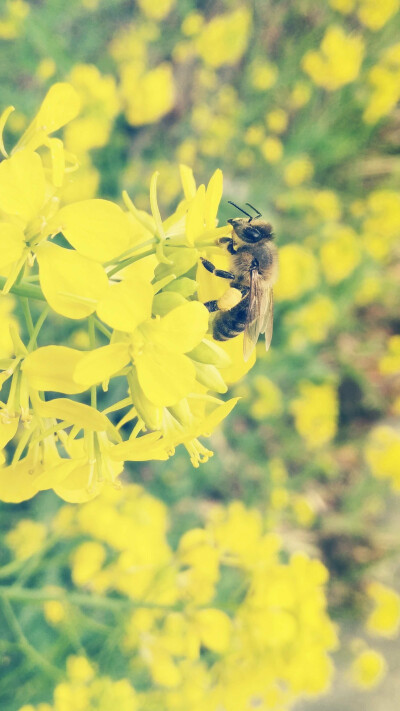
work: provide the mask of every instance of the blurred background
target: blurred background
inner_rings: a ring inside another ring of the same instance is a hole
[[[328,616],[338,627],[340,644],[333,656],[336,672],[322,699],[293,701],[298,711],[333,710],[340,705],[388,711],[397,708],[399,695],[400,548],[399,544],[400,436],[400,248],[400,150],[400,20],[398,0],[212,0],[31,0],[2,0],[0,12],[0,105],[17,107],[7,123],[6,144],[16,140],[34,114],[51,83],[69,80],[81,96],[82,114],[64,130],[67,149],[78,156],[81,167],[66,189],[66,201],[99,196],[117,199],[125,188],[139,208],[149,210],[148,186],[152,172],[159,169],[159,202],[166,215],[181,198],[179,163],[192,167],[198,182],[206,182],[217,167],[224,171],[224,197],[220,212],[220,225],[234,214],[227,200],[255,205],[274,226],[280,253],[280,278],[276,289],[275,332],[269,354],[259,342],[257,364],[231,393],[242,398],[222,429],[212,437],[213,459],[194,470],[182,448],[168,462],[136,464],[126,471],[125,480],[139,484],[169,511],[168,541],[172,547],[185,531],[202,526],[212,508],[239,500],[250,510],[259,509],[269,532],[280,533],[287,555],[300,550],[321,559],[329,571]],[[85,653],[100,672],[118,680],[124,675],[136,686],[141,671],[132,667],[123,637],[124,621],[121,617],[112,640],[101,616],[87,620],[81,611],[69,619],[61,605],[32,605],[19,601],[2,609],[0,651],[0,706],[5,711],[16,711],[26,704],[52,701],[57,668],[64,668],[68,655]],[[20,506],[2,504],[0,525],[4,543],[0,560],[0,580],[41,590],[44,585],[91,588],[90,575],[73,574],[78,544],[96,541],[95,528],[75,526],[64,538],[59,523],[80,516],[51,493],[44,493]],[[71,321],[71,333],[60,336],[60,320],[49,321],[47,340],[62,338],[79,347],[86,335]],[[11,318],[13,296],[0,299],[1,318]],[[11,346],[5,329],[0,331],[0,350],[5,358]],[[64,700],[56,710],[93,708]],[[288,707],[265,701],[259,708],[282,710]],[[142,708],[158,709],[156,698]],[[109,646],[98,643],[104,634]]]

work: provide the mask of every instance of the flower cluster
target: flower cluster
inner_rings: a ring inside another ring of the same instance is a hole
[[[337,647],[336,629],[327,615],[325,590],[328,574],[324,564],[300,552],[293,553],[283,562],[284,543],[266,527],[265,518],[258,511],[234,502],[227,506],[216,505],[210,508],[205,526],[187,530],[173,548],[167,541],[169,522],[165,505],[138,486],[129,485],[122,491],[108,488],[95,500],[78,507],[62,507],[51,525],[53,534],[60,531],[71,540],[70,571],[73,583],[85,596],[90,591],[94,597],[115,591],[132,603],[132,612],[125,616],[121,644],[132,665],[131,686],[126,679],[113,682],[100,674],[95,677],[93,668],[86,659],[68,658],[67,678],[54,689],[54,701],[49,708],[59,711],[68,703],[75,708],[107,708],[103,701],[109,694],[130,698],[131,708],[146,709],[153,708],[206,710],[250,708],[256,704],[266,709],[286,708],[305,695],[317,695],[329,688],[333,667],[329,652]],[[67,591],[48,587],[43,610],[49,623],[60,628],[66,624],[70,608]],[[237,595],[225,601],[222,592],[234,577]],[[15,547],[17,535],[10,531],[9,544]]]
[[[208,311],[196,297],[205,299],[212,287],[221,293],[226,287],[199,266],[199,255],[215,248],[216,237],[229,234],[230,226],[217,228],[217,212],[222,193],[222,173],[217,169],[207,186],[196,187],[191,169],[181,166],[184,197],[173,215],[163,221],[157,204],[157,173],[153,176],[150,190],[151,214],[137,210],[126,193],[125,210],[110,200],[92,199],[63,203],[63,186],[70,171],[77,169],[76,158],[53,133],[78,114],[80,98],[71,84],[59,83],[51,87],[38,113],[9,156],[2,144],[4,159],[0,166],[1,251],[0,262],[4,295],[11,291],[20,296],[29,338],[23,342],[13,319],[9,318],[12,347],[2,362],[1,384],[9,391],[1,410],[2,467],[0,473],[0,497],[14,503],[31,497],[40,490],[51,488],[68,501],[84,501],[96,495],[105,481],[115,482],[126,461],[166,460],[180,443],[185,446],[195,467],[212,455],[197,439],[212,432],[236,404],[234,398],[224,402],[218,396],[254,362],[244,365],[237,340],[225,346],[217,345],[208,334]],[[37,346],[39,331],[50,310],[73,324],[88,320],[87,350],[52,344]],[[46,302],[34,325],[30,309],[31,298]],[[98,387],[109,394],[109,406],[100,411],[97,406]],[[74,135],[83,136],[83,127],[78,123],[78,132],[66,134],[71,147],[80,150]],[[76,77],[84,83],[94,69],[76,69]],[[98,87],[112,98],[112,84],[105,79]],[[120,398],[113,397],[113,378],[118,378]],[[3,126],[11,109],[3,112]]]

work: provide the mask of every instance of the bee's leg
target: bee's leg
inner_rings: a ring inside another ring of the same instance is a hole
[[[211,301],[204,302],[204,305],[210,313],[214,312],[219,310],[218,301],[216,300],[209,300]]]
[[[230,237],[223,237],[219,239],[219,244],[223,245],[222,244],[226,245],[226,247],[227,251],[231,254],[236,254],[237,250],[235,247],[233,239]]]
[[[207,270],[211,273],[212,273],[221,278],[224,278],[229,280],[233,280],[236,276],[231,272],[219,269],[218,269],[209,261],[203,258],[201,258],[202,263],[206,270]]]

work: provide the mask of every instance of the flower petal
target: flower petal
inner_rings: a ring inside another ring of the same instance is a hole
[[[36,252],[39,266],[40,284],[49,305],[58,313],[68,318],[75,319],[85,318],[93,313],[99,300],[108,289],[108,280],[104,268],[99,264],[81,255],[74,250],[66,249],[51,243],[46,243],[39,247]]]
[[[78,384],[73,377],[74,370],[79,362],[86,353],[74,349],[62,346],[46,346],[37,349],[28,355],[25,359],[22,365],[22,369],[27,376],[30,386],[37,390],[54,391],[69,394],[74,394],[82,392],[88,388],[84,385]]]
[[[0,268],[4,267],[13,263],[21,257],[25,246],[25,236],[22,230],[14,224],[5,222],[0,224]]]
[[[127,216],[118,205],[110,201],[101,199],[90,199],[64,206],[57,214],[52,224],[52,229],[62,231],[67,240],[80,254],[96,261],[103,262],[114,259],[128,248],[130,242],[131,226]]]
[[[114,329],[127,332],[133,332],[139,324],[151,317],[151,311],[153,296],[153,289],[150,283],[137,278],[135,279],[127,279],[117,284],[111,284],[108,290],[98,305],[97,312],[99,317]]]
[[[115,343],[94,350],[86,353],[83,356],[77,363],[74,373],[74,378],[75,382],[84,384],[85,388],[95,384],[103,382],[120,370],[129,363],[130,359],[127,343]]]
[[[89,430],[96,431],[103,431],[108,429],[110,423],[106,416],[92,407],[82,403],[77,402],[67,398],[56,398],[47,402],[39,400],[35,406],[36,410],[40,416],[62,420]]]
[[[204,337],[208,328],[208,311],[204,305],[196,301],[192,301],[181,305],[171,311],[161,319],[144,324],[141,328],[146,338],[159,347],[177,353],[184,353],[193,349]]]
[[[29,150],[20,150],[11,157],[0,164],[0,209],[10,215],[17,215],[27,222],[35,216],[43,205],[45,197],[45,178],[42,162],[38,154]]]
[[[135,357],[135,362],[139,383],[146,397],[156,406],[169,406],[173,405],[195,389],[195,369],[193,363],[185,356],[178,353],[172,353],[156,346],[147,345],[141,354]]]

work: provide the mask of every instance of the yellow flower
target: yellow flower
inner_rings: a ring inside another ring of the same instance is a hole
[[[280,161],[282,157],[283,153],[283,146],[281,142],[278,138],[274,137],[267,137],[263,142],[260,147],[261,153],[267,162],[274,164]]]
[[[138,71],[136,63],[128,63],[121,66],[121,89],[126,105],[126,116],[129,123],[134,126],[157,122],[172,109],[175,103],[175,85],[171,64],[164,62],[155,68],[145,72]]]
[[[278,71],[276,66],[264,59],[258,58],[252,62],[249,69],[250,73],[250,81],[253,87],[258,91],[264,91],[269,89],[276,84],[278,76]]]
[[[275,109],[275,110],[268,112],[266,116],[266,122],[269,129],[273,132],[279,134],[283,133],[286,129],[288,125],[288,116],[287,112],[282,109]]]
[[[400,454],[400,434],[392,427],[388,425],[378,425],[370,432],[365,449],[365,457],[373,475],[378,478],[389,479],[395,491],[400,490],[400,473],[398,465]]]
[[[257,419],[261,420],[266,417],[275,416],[279,416],[282,412],[283,407],[282,394],[279,388],[268,378],[260,375],[254,379],[254,385],[257,394],[255,398],[252,398],[252,403],[250,409],[252,416]]]
[[[376,635],[392,638],[396,636],[398,632],[400,624],[400,596],[392,589],[378,582],[373,582],[368,585],[367,594],[375,602],[375,608],[370,614],[366,622],[366,627],[369,632]]]
[[[310,250],[298,244],[291,244],[283,246],[280,250],[280,273],[278,281],[275,288],[275,293],[277,300],[293,300],[315,287],[319,281],[318,264],[316,259]]]
[[[336,434],[338,415],[338,403],[336,390],[331,384],[315,385],[311,383],[303,382],[299,386],[300,393],[299,397],[291,402],[290,409],[294,416],[296,429],[303,438],[310,449],[317,449],[323,446],[332,440]]]
[[[338,26],[331,26],[327,30],[321,44],[320,50],[309,50],[302,59],[302,68],[313,80],[317,85],[321,86],[329,91],[333,91],[353,81],[358,77],[364,53],[364,43],[361,37],[346,35],[342,28]]]
[[[400,196],[397,192],[390,190],[376,190],[367,197],[366,215],[363,222],[363,241],[368,252],[379,262],[383,261],[390,255],[391,251],[396,245],[400,228]]]
[[[386,355],[380,360],[379,365],[379,369],[381,373],[386,375],[395,374],[400,372],[400,336],[397,335],[390,338],[388,342],[388,351]]]
[[[292,348],[301,350],[307,346],[308,342],[317,343],[325,340],[330,330],[337,320],[337,310],[333,301],[325,296],[321,295],[315,297],[302,307],[294,311],[289,312],[285,317],[285,323],[291,327],[290,342]]]
[[[400,5],[399,0],[383,0],[378,3],[374,0],[359,0],[358,16],[360,20],[365,26],[374,31],[381,29],[388,21],[392,17],[398,12]]]
[[[239,61],[246,49],[249,38],[251,25],[251,15],[247,8],[240,8],[230,13],[222,14],[218,14],[205,25],[196,39],[196,47],[199,54],[205,63],[214,67],[218,67],[226,64],[231,65]]]
[[[143,13],[148,17],[155,20],[161,20],[167,16],[175,4],[175,0],[157,0],[157,3],[155,3],[151,0],[138,0],[138,4]]]
[[[284,169],[284,177],[286,184],[290,187],[296,187],[300,185],[311,178],[314,172],[313,166],[310,160],[306,155],[292,160]]]
[[[28,558],[41,550],[46,540],[47,530],[46,526],[42,523],[27,519],[23,519],[18,522],[15,528],[10,531],[6,536],[6,543],[12,550],[16,558]]]
[[[400,70],[400,44],[395,44],[388,48],[383,54],[379,63],[372,67],[368,75],[368,80],[371,85],[373,90],[363,116],[365,123],[374,123],[391,112],[397,104],[400,94],[400,86],[399,82]]]
[[[372,649],[367,648],[358,655],[354,660],[351,667],[351,679],[356,686],[362,689],[368,690],[379,685],[384,677],[387,669],[385,660],[382,654]]]
[[[361,257],[360,241],[356,233],[351,227],[338,225],[327,231],[328,238],[323,244],[320,251],[322,269],[328,282],[334,284],[338,283],[349,276],[359,264]]]

